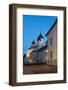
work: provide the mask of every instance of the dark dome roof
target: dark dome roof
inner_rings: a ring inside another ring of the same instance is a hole
[[[35,44],[35,41],[33,40],[32,44]]]
[[[41,33],[40,34],[37,39],[37,41],[43,39],[43,37]]]

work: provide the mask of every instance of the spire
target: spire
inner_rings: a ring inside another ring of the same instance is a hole
[[[40,40],[40,42],[42,38],[43,40],[43,37],[41,33],[40,34],[37,39],[37,41]]]

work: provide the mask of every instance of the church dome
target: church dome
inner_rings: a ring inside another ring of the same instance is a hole
[[[31,48],[36,48],[36,44],[34,40],[33,39]]]
[[[35,44],[35,41],[33,40],[32,44]]]
[[[40,34],[37,39],[37,41],[41,41],[42,38],[43,40],[43,37],[41,33]]]

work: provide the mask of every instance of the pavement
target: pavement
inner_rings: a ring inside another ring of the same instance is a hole
[[[35,74],[48,73],[57,73],[57,66],[55,65],[48,65],[45,64],[41,65],[27,65],[23,66],[23,74]]]

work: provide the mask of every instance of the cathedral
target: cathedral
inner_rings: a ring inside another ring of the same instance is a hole
[[[47,42],[44,46],[43,42],[44,44],[44,38],[41,33],[40,33],[38,37],[37,38],[37,45],[33,39],[33,41],[31,47],[27,50],[26,55],[26,57],[27,63],[34,64],[40,64],[47,63],[48,56],[47,53],[48,53],[47,46],[48,48]]]
[[[37,43],[33,40],[31,47],[29,48],[24,56],[24,60],[25,60],[27,64],[43,64],[43,63],[51,65],[57,65],[57,19],[56,19],[48,31],[45,36],[47,37],[47,41],[44,46],[44,38],[42,34],[40,33],[38,37],[37,38]]]

